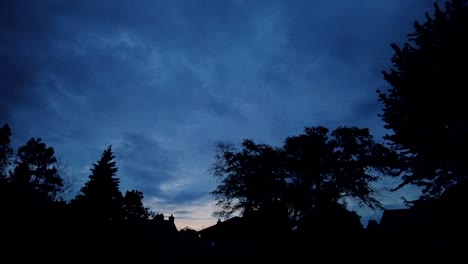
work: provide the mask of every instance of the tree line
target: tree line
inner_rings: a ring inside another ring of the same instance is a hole
[[[61,174],[62,166],[56,157],[54,149],[43,142],[41,138],[32,138],[15,152],[12,150],[10,137],[12,133],[8,124],[4,124],[0,129],[0,210],[4,254],[21,253],[15,257],[54,260],[61,256],[75,256],[80,259],[92,256],[102,256],[106,255],[108,259],[128,257],[150,246],[160,245],[153,240],[145,237],[152,234],[162,239],[171,239],[163,233],[152,232],[151,223],[162,219],[163,215],[156,213],[143,205],[144,194],[138,190],[127,190],[124,195],[120,190],[120,181],[116,174],[118,170],[111,145],[103,151],[100,158],[91,168],[88,181],[81,188],[79,194],[67,201],[63,196],[68,186]],[[149,251],[135,256],[149,258]]]
[[[88,180],[80,190],[79,194],[68,202],[63,195],[67,187],[64,179],[60,174],[62,166],[56,157],[54,149],[46,145],[41,138],[32,138],[24,145],[19,147],[15,155],[10,143],[11,130],[8,124],[4,124],[0,131],[0,188],[2,197],[1,202],[6,202],[9,207],[24,208],[33,207],[44,208],[48,206],[68,203],[73,207],[84,212],[86,216],[97,221],[119,222],[124,221],[132,222],[150,218],[156,214],[143,205],[143,192],[136,190],[126,191],[124,196],[120,190],[120,179],[115,175],[118,171],[111,146],[104,150],[99,160],[93,166]]]

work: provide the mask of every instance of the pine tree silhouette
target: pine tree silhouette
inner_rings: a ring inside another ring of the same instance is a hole
[[[120,179],[116,177],[116,173],[118,170],[112,150],[112,145],[110,145],[103,153],[100,160],[92,166],[94,166],[91,170],[92,174],[89,176],[89,180],[81,189],[81,193],[76,198],[76,202],[83,208],[84,208],[91,218],[100,221],[104,221],[117,222],[121,220],[122,216],[122,211],[123,199],[122,194],[119,189]]]

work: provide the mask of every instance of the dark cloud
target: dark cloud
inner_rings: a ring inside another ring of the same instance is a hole
[[[129,132],[124,134],[122,138],[115,141],[115,155],[118,163],[120,176],[122,184],[122,188],[127,190],[134,189],[140,190],[147,196],[162,196],[160,185],[165,182],[172,180],[175,175],[171,175],[178,165],[173,153],[165,148],[170,149],[170,146],[163,146],[158,142],[152,139],[148,135]]]
[[[12,111],[16,106],[33,103],[36,95],[28,91],[28,88],[33,85],[36,72],[40,67],[39,61],[31,57],[31,50],[28,45],[36,45],[40,47],[44,47],[44,39],[47,39],[50,33],[47,30],[48,18],[41,13],[39,7],[38,12],[34,12],[34,8],[25,3],[13,1],[3,1],[0,5],[0,86],[2,90],[2,96],[0,96],[0,117],[5,121],[11,122]]]
[[[170,202],[178,204],[184,204],[191,203],[207,196],[207,192],[201,191],[182,191],[178,193],[175,196],[171,197]]]

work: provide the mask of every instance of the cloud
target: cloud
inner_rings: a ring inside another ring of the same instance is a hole
[[[162,144],[146,135],[132,132],[127,132],[119,139],[113,145],[121,181],[121,189],[126,190],[136,189],[143,192],[145,196],[160,196],[162,191],[161,185],[174,178],[173,172],[178,165],[174,155],[170,150],[166,150]]]
[[[287,136],[301,132],[304,126],[323,125],[332,129],[340,125],[368,126],[380,136],[385,133],[377,115],[379,111],[375,90],[385,87],[380,71],[389,68],[392,53],[390,42],[403,42],[414,20],[423,18],[423,12],[431,9],[431,3],[401,0],[389,2],[363,1],[356,3],[341,1],[141,1],[137,3],[130,1],[6,1],[0,4],[0,118],[12,127],[14,144],[23,144],[32,136],[43,138],[67,164],[78,189],[87,179],[89,168],[109,144],[114,146],[123,188],[142,190],[149,203],[155,199],[193,212],[190,201],[204,201],[204,210],[208,210],[208,194],[217,184],[207,171],[212,161],[217,140],[238,143],[245,138],[279,146]]]

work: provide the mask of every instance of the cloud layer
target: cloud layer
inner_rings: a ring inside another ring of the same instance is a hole
[[[213,151],[217,141],[227,140],[237,143],[246,138],[278,146],[289,135],[301,133],[304,126],[321,125],[333,128],[339,125],[355,125],[370,128],[377,139],[385,134],[381,120],[377,116],[380,110],[375,90],[387,88],[380,72],[389,68],[391,55],[390,42],[402,43],[412,28],[413,21],[424,19],[424,12],[433,10],[430,2],[424,1],[332,1],[102,1],[45,1],[1,1],[0,10],[0,120],[13,128],[13,144],[22,145],[29,137],[42,137],[46,143],[54,148],[76,180],[77,190],[87,179],[89,169],[108,145],[114,145],[123,190],[137,189],[144,192],[146,203],[155,211],[178,212],[187,224],[193,214],[192,227],[200,227],[196,219],[203,219],[205,227],[209,221],[210,193],[216,186],[215,180],[207,171],[213,159]]]

